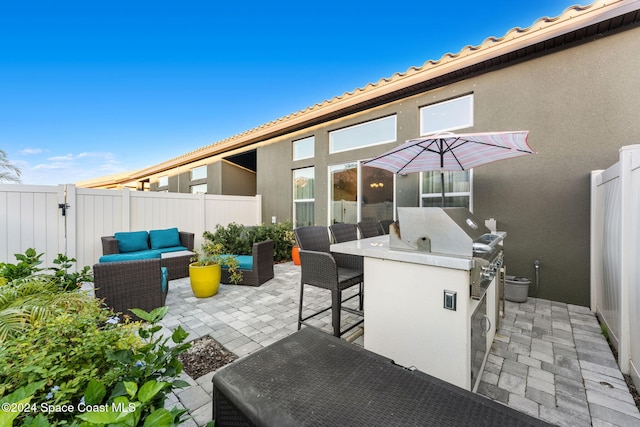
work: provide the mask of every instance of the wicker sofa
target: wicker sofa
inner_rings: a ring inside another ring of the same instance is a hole
[[[240,263],[240,270],[242,273],[242,279],[239,285],[258,286],[274,277],[274,270],[273,266],[274,260],[274,243],[272,239],[252,244],[252,255],[240,256],[236,256]],[[230,275],[228,269],[223,267],[221,283],[230,283]]]
[[[116,312],[131,316],[134,320],[138,318],[129,309],[138,308],[148,311],[158,307],[164,306],[168,290],[168,281],[163,281],[161,263],[161,259],[155,258],[147,259],[117,262],[98,263],[93,266],[95,296],[100,299],[104,299],[104,303]]]
[[[174,230],[178,235],[180,244],[177,246],[159,249],[161,266],[167,267],[168,273],[168,280],[172,280],[189,276],[189,265],[194,254],[194,233]],[[120,245],[118,239],[118,235],[128,233],[117,233],[113,236],[105,236],[101,237],[103,254],[99,262],[112,261],[114,259],[104,259],[114,255],[120,255],[127,260],[136,260],[143,259],[151,255],[150,252],[154,251],[154,245],[152,241],[154,232],[167,232],[175,229],[169,229],[165,230],[151,230],[147,243],[146,249],[131,251],[121,251]]]

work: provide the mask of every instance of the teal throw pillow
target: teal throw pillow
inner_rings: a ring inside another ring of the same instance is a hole
[[[149,235],[147,231],[138,231],[136,232],[118,232],[114,234],[115,239],[118,241],[119,251],[121,253],[149,250],[148,243],[148,239]]]
[[[151,249],[158,249],[178,246],[182,246],[181,245],[178,229],[176,228],[169,228],[171,229],[157,230],[151,230],[149,233],[151,244]]]

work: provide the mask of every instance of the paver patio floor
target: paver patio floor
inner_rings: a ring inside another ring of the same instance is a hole
[[[526,303],[507,303],[504,317],[494,340],[481,380],[478,393],[553,424],[564,426],[640,426],[640,415],[595,317],[588,308],[529,297]],[[171,281],[167,302],[169,310],[161,325],[171,330],[180,324],[190,334],[189,341],[208,334],[241,358],[296,331],[300,272],[299,268],[291,263],[275,264],[275,277],[258,288],[222,284],[217,295],[202,299],[194,298],[187,278]],[[170,396],[167,406],[185,406],[193,417],[186,426],[202,426],[212,419],[212,372],[197,379],[183,378],[193,385]],[[320,309],[330,304],[330,292],[306,286],[305,291],[305,308]],[[330,311],[316,323],[330,333]],[[357,316],[343,314],[343,325],[355,321]],[[353,345],[363,345],[361,336]]]

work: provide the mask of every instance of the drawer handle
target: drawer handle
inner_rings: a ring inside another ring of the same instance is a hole
[[[490,332],[492,326],[490,318],[486,315],[483,315],[483,317],[486,321],[487,327],[485,331],[483,331],[483,335],[485,335]]]

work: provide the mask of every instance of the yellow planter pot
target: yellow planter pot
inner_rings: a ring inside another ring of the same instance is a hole
[[[221,266],[217,264],[216,265],[198,266],[192,263],[189,267],[189,273],[192,290],[195,296],[199,298],[206,298],[215,295],[218,291],[221,278]]]

